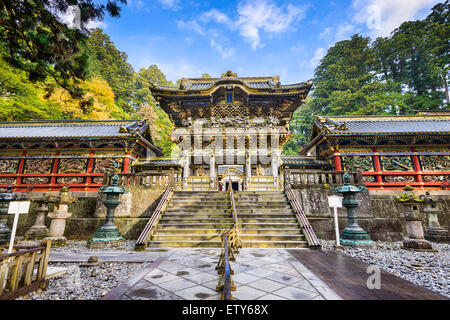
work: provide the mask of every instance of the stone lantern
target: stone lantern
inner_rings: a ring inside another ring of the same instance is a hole
[[[42,197],[31,200],[37,204],[36,210],[37,214],[36,218],[35,223],[25,234],[25,240],[40,240],[45,238],[49,236],[49,229],[44,225],[45,216],[49,209],[49,203],[52,202],[52,198],[48,194],[44,194]]]
[[[7,225],[8,219],[8,215],[9,203],[12,201],[19,200],[20,196],[12,192],[12,185],[8,185],[6,190],[0,194],[0,245],[8,244],[10,240],[11,235],[11,231]]]
[[[439,209],[438,206],[438,200],[436,196],[431,196],[429,192],[426,192],[426,194],[419,197],[423,200],[424,207],[424,211],[427,215],[428,221],[428,227],[425,231],[425,239],[440,242],[450,242],[450,236],[447,230],[443,229],[440,225],[438,218]]]
[[[101,187],[98,192],[101,193],[106,194],[106,200],[102,203],[107,207],[107,211],[105,224],[96,231],[93,237],[89,240],[87,244],[89,248],[102,249],[109,245],[114,246],[118,245],[125,240],[118,229],[114,224],[114,214],[116,207],[120,204],[119,197],[122,194],[127,193],[126,189],[119,186],[118,185],[119,176],[116,173],[111,180],[111,185],[106,187]]]
[[[58,197],[49,197],[49,202],[55,202],[54,210],[50,213],[48,213],[48,217],[52,219],[51,221],[49,235],[48,240],[52,240],[52,247],[64,246],[66,243],[66,238],[64,235],[66,220],[71,217],[72,213],[68,212],[68,205],[74,202],[78,199],[69,195],[69,186],[63,186],[60,191]]]
[[[432,246],[430,242],[424,239],[424,233],[421,219],[419,215],[419,207],[423,200],[414,196],[412,192],[413,188],[407,184],[403,190],[407,192],[399,196],[395,196],[395,200],[402,205],[403,213],[406,223],[407,238],[403,242],[403,247],[401,247],[405,249],[420,250],[432,250]]]
[[[340,237],[340,241],[342,245],[347,246],[374,247],[375,243],[371,239],[369,234],[362,228],[358,225],[357,220],[357,216],[355,212],[355,208],[359,206],[359,202],[356,198],[356,194],[367,190],[365,186],[355,186],[350,184],[350,177],[347,171],[344,175],[344,185],[336,188],[336,192],[343,195],[342,205],[347,209],[348,224],[346,228],[341,232]]]

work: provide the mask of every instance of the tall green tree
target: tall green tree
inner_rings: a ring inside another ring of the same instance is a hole
[[[77,85],[89,76],[88,64],[88,57],[84,47],[87,36],[87,24],[93,20],[102,20],[106,12],[115,18],[120,15],[120,4],[126,4],[126,0],[108,0],[105,5],[94,4],[92,0],[29,0],[25,1],[9,0],[0,0],[0,41],[6,44],[7,50],[3,52],[3,59],[13,67],[24,71],[30,81],[45,83],[49,95],[56,85],[64,88],[75,98],[79,99],[83,98],[84,90]],[[70,6],[77,8],[77,15],[78,19],[76,28],[70,28],[58,18],[65,14]]]
[[[101,29],[97,28],[91,31],[88,43],[89,53],[91,58],[92,74],[98,77],[105,79],[113,90],[115,97],[115,101],[118,106],[126,112],[132,112],[137,106],[137,102],[134,95],[135,76],[133,68],[127,61],[127,54],[117,49],[108,35],[106,35]]]
[[[175,145],[170,140],[170,135],[173,129],[173,125],[168,116],[156,103],[155,98],[151,95],[150,86],[150,82],[162,85],[174,85],[171,81],[166,79],[166,77],[162,71],[156,65],[152,65],[147,68],[141,68],[135,79],[135,100],[140,102],[134,115],[136,117],[149,119],[151,126],[152,137],[156,145],[160,147],[166,156],[170,156]]]
[[[62,118],[63,116],[58,104],[50,102],[44,98],[45,91],[36,84],[29,81],[26,72],[17,68],[12,67],[9,63],[0,58],[0,121],[26,121],[36,119],[49,119]]]

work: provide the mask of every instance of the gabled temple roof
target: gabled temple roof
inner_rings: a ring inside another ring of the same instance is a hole
[[[43,140],[54,139],[60,140],[75,139],[96,139],[119,138],[140,138],[144,143],[158,154],[162,154],[161,150],[153,144],[149,131],[149,124],[144,120],[104,120],[100,121],[86,120],[44,120],[40,121],[14,122],[0,122],[0,140],[34,140],[39,139]]]
[[[284,126],[292,116],[293,112],[303,103],[312,86],[312,82],[303,82],[294,84],[282,85],[279,80],[279,76],[263,77],[239,77],[234,73],[228,71],[219,78],[198,78],[182,79],[179,87],[173,86],[167,86],[150,83],[150,88],[153,96],[177,127],[184,126],[182,120],[214,117],[219,118],[274,116],[281,119],[280,126]]]
[[[384,115],[382,116],[377,115],[359,116],[316,116],[313,125],[312,136],[309,143],[302,148],[299,154],[304,154],[315,145],[327,137],[343,138],[347,139],[351,136],[364,136],[368,137],[372,136],[376,137],[381,136],[414,136],[427,135],[450,136],[450,113],[442,112],[437,113],[435,112],[425,113],[415,114],[417,115],[399,116]]]
[[[328,135],[343,135],[362,134],[366,135],[381,134],[406,134],[429,133],[450,133],[450,115],[416,115],[412,116],[335,116],[323,117],[317,116],[314,125],[320,131],[324,132]]]
[[[287,167],[298,167],[296,166],[304,167],[319,168],[324,167],[328,167],[329,165],[328,160],[325,158],[321,159],[314,156],[291,156],[285,155],[287,156],[281,156],[281,165]]]
[[[261,77],[238,77],[236,73],[232,73],[230,70],[225,73],[219,78],[183,78],[179,87],[175,86],[168,86],[151,83],[150,84],[151,89],[154,94],[159,95],[185,94],[188,95],[210,95],[217,86],[229,84],[230,85],[241,85],[248,93],[259,94],[278,94],[301,90],[307,88],[309,92],[309,88],[313,85],[309,82],[303,82],[294,84],[282,85],[279,80],[279,76]]]

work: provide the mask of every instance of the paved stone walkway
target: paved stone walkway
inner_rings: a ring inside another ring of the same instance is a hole
[[[108,293],[103,299],[140,300],[219,300],[221,296],[215,289],[219,279],[219,275],[215,269],[220,253],[220,249],[200,248],[188,248],[184,249],[171,249],[166,252],[145,252],[148,258],[152,258],[153,262],[149,264],[138,274],[120,285]],[[234,272],[233,279],[237,289],[232,292],[233,298],[240,300],[335,300],[342,299],[323,282],[302,264],[294,258],[284,249],[269,249],[243,248],[236,256],[236,261],[230,263]],[[103,260],[99,255],[99,261]]]

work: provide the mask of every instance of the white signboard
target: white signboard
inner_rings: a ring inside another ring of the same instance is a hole
[[[30,201],[11,201],[9,205],[8,214],[27,214],[29,210],[30,205]]]
[[[8,252],[9,253],[11,253],[13,248],[15,235],[17,227],[18,219],[19,214],[27,214],[29,210],[30,205],[30,201],[12,201],[9,203],[8,214],[13,214],[15,215],[13,225]]]
[[[330,195],[332,196],[328,196],[328,198],[329,206],[334,208],[338,208],[342,207],[342,197],[335,195]]]
[[[335,226],[336,242],[337,247],[340,247],[339,228],[338,221],[337,208],[343,207],[342,206],[342,197],[335,195],[330,195],[332,196],[328,196],[328,198],[329,206],[333,208],[334,210],[334,222]]]

